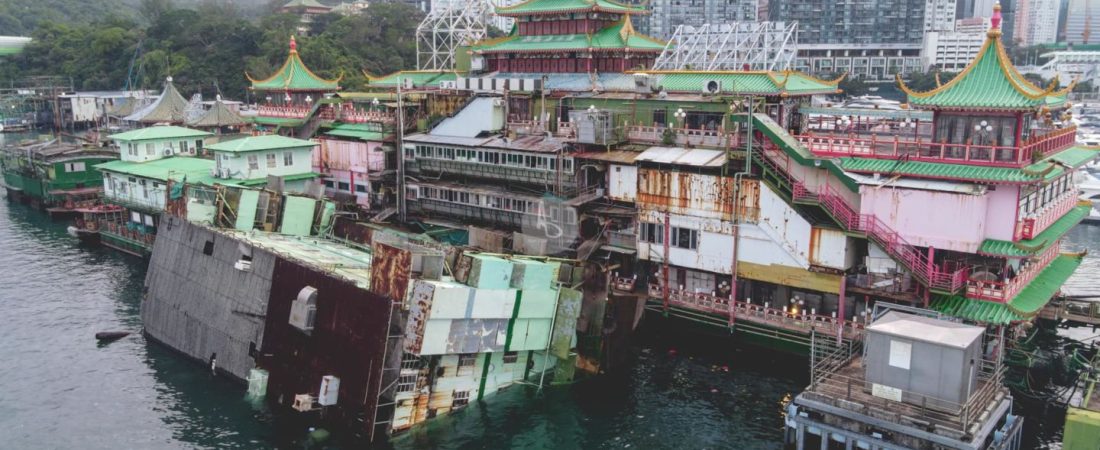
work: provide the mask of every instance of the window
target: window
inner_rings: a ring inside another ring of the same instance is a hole
[[[503,363],[505,364],[516,363],[518,360],[518,351],[506,351],[503,356]]]
[[[349,183],[345,182],[337,182],[337,189],[341,191],[350,191],[350,187]]]
[[[469,391],[455,391],[453,398],[452,408],[459,408],[468,405],[469,401]]]
[[[138,154],[138,147],[136,144],[132,143],[128,143],[127,146],[128,150],[128,154],[129,154],[133,156],[137,156]]]
[[[698,231],[695,230],[677,227],[672,227],[671,231],[670,244],[678,248],[691,249],[697,249],[698,245]]]
[[[203,250],[203,254],[208,255],[206,256],[211,256],[213,255],[214,247],[214,242],[212,241],[206,241],[204,244]]]
[[[268,153],[266,156],[267,163],[267,167],[270,168],[276,168],[277,166],[277,158],[275,154],[273,153]]]
[[[410,374],[408,375],[401,375],[397,381],[396,390],[397,393],[414,392],[418,375],[414,374]]]
[[[325,180],[324,183],[325,187],[331,189],[335,188],[334,182],[330,180]]]
[[[247,159],[248,161],[248,166],[250,170],[258,170],[259,166],[258,163],[258,159],[257,155],[248,155]]]
[[[366,186],[361,184],[356,184],[355,187],[355,191],[358,193],[367,193],[368,191]]]
[[[478,354],[474,353],[469,354],[460,354],[459,357],[458,368],[466,367],[472,367],[475,365]]]
[[[285,152],[284,155],[284,165],[287,166],[292,166],[293,164],[293,152]]]
[[[643,242],[662,244],[664,243],[664,226],[662,225],[650,223],[641,223],[639,239]]]
[[[71,173],[77,172],[81,172],[85,171],[85,163],[81,162],[75,163],[64,163],[64,171]]]
[[[203,142],[201,139],[195,141],[195,151],[197,152],[201,152],[203,148]]]
[[[180,151],[181,153],[186,152],[187,152],[187,142],[185,141],[179,141]]]
[[[152,143],[147,143],[146,146],[146,154],[147,156],[151,156],[155,154],[155,145]]]

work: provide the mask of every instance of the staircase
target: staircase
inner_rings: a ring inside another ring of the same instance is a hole
[[[780,128],[778,124],[766,117],[755,120],[758,126],[769,127],[768,139],[763,141],[759,151],[753,153],[753,160],[764,169],[765,178],[776,186],[781,193],[789,192],[793,202],[819,205],[839,225],[846,231],[862,234],[885,250],[893,259],[903,266],[920,282],[929,289],[950,293],[955,293],[965,288],[968,272],[967,268],[951,268],[933,263],[924,251],[906,241],[902,236],[873,214],[860,214],[831,186],[827,184],[821,187],[815,192],[808,188],[803,180],[796,178],[790,169],[791,157],[779,145],[783,145],[802,156],[810,154],[800,143]]]
[[[323,105],[322,101],[315,101],[305,119],[305,123],[295,131],[295,136],[302,139],[308,139],[312,137],[315,132],[319,129],[324,120],[318,112]]]

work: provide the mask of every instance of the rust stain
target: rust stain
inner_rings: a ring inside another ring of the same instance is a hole
[[[820,244],[822,240],[821,237],[822,229],[815,227],[811,228],[809,251],[809,259],[811,263],[820,264],[817,257],[821,252]]]

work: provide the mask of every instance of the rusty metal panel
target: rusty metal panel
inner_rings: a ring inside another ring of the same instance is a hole
[[[649,168],[638,168],[637,202],[642,209],[650,209],[705,218],[717,218],[728,221],[734,220],[734,192],[733,178]],[[737,218],[743,221],[755,222],[759,214],[759,184],[758,180],[742,180],[738,195],[739,199],[738,204]]]
[[[848,269],[850,259],[849,257],[848,238],[841,230],[813,227],[811,231],[810,239],[809,260],[814,265],[842,270]]]
[[[613,164],[609,166],[609,188],[608,197],[614,200],[631,202],[635,201],[637,192],[638,182],[638,168],[631,165],[625,165]]]
[[[370,288],[372,292],[398,302],[403,302],[408,289],[412,260],[412,255],[409,250],[401,249],[381,243],[375,241],[373,248]]]

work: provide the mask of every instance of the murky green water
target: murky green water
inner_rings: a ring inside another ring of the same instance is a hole
[[[81,248],[64,232],[65,224],[50,222],[43,214],[0,199],[0,308],[6,316],[0,334],[0,449],[76,448],[89,449],[142,448],[303,448],[306,430],[245,399],[243,388],[211,375],[203,367],[140,337],[139,297],[145,270],[141,261],[96,249]],[[688,335],[649,328],[633,351],[633,364],[621,373],[569,387],[552,387],[542,390],[518,385],[481,403],[394,438],[393,448],[480,449],[484,448],[683,449],[715,448],[770,449],[781,448],[783,402],[806,385],[808,377],[805,359],[738,347],[727,341]],[[1057,412],[1029,427],[1028,448],[1041,448],[1061,438]],[[1100,227],[1080,227],[1069,235],[1071,241],[1100,253]],[[107,345],[98,345],[92,335],[101,330],[131,330],[136,334]],[[1091,283],[1100,273],[1100,263],[1090,258],[1075,278],[1076,283]],[[1078,329],[1081,338],[1096,333]]]

